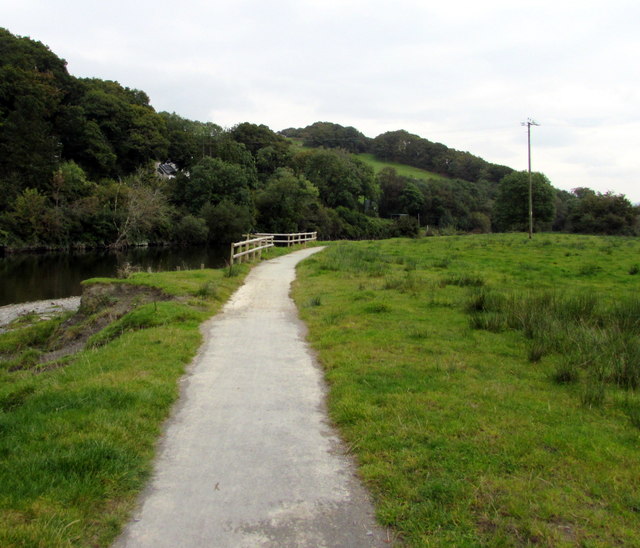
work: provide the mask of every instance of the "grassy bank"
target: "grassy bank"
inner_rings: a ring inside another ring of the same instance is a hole
[[[398,175],[416,179],[429,180],[448,180],[448,178],[436,173],[397,162],[387,161],[377,159],[373,154],[367,153],[361,153],[353,155],[355,156],[373,168],[376,174],[384,168],[391,168],[395,169]]]
[[[201,344],[200,323],[215,313],[242,282],[250,267],[241,265],[229,269],[135,274],[127,280],[93,280],[89,284],[121,284],[154,290],[138,303],[133,292],[131,310],[91,336],[85,350],[70,356],[43,362],[42,357],[59,347],[65,337],[98,324],[119,299],[107,293],[83,313],[83,320],[69,328],[68,317],[22,326],[0,336],[0,547],[108,546],[119,532],[150,472],[155,445],[161,426],[178,394],[178,380]]]
[[[637,389],[640,366],[638,304],[640,240],[539,234],[531,242],[523,235],[480,235],[472,236],[337,244],[300,265],[294,294],[331,386],[330,412],[360,464],[360,474],[375,496],[378,517],[411,546],[640,545],[640,416]]]

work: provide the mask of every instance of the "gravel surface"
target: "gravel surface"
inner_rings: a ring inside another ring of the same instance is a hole
[[[74,311],[79,308],[81,297],[77,296],[62,299],[38,301],[32,302],[7,305],[0,307],[0,332],[6,331],[6,326],[19,317],[24,315],[33,313],[38,314],[41,318],[46,319],[66,311]]]

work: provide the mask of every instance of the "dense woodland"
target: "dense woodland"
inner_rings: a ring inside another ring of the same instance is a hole
[[[417,234],[420,225],[433,233],[510,231],[526,229],[528,175],[400,130],[369,138],[354,128],[326,122],[275,132],[264,125],[245,122],[227,130],[215,124],[188,120],[174,113],[156,112],[143,91],[127,88],[114,81],[76,78],[68,73],[66,63],[41,43],[0,30],[0,247],[16,249],[41,247],[106,246],[116,247],[146,243],[167,244],[226,243],[251,230],[281,232],[317,230],[321,238],[375,238]],[[639,234],[640,211],[623,196],[580,188],[570,193],[555,189],[543,174],[534,174],[535,229],[604,234]],[[430,171],[434,176],[417,179],[400,175],[390,167],[377,172],[356,154],[369,153],[379,160],[400,163]],[[156,169],[159,162],[171,162],[178,168],[175,177],[161,177]]]

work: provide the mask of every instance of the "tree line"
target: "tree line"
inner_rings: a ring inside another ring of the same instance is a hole
[[[523,174],[400,130],[369,139],[354,128],[323,122],[276,133],[266,126],[247,122],[225,129],[214,123],[188,120],[174,113],[156,112],[143,91],[127,88],[116,82],[70,76],[65,62],[41,43],[0,28],[0,246],[12,248],[90,246],[123,246],[150,243],[226,243],[253,229],[266,232],[318,231],[321,238],[375,238],[416,234],[420,225],[439,231],[521,230],[527,218],[521,214]],[[638,211],[622,196],[596,193],[585,188],[568,193],[554,189],[544,176],[536,173],[534,186],[537,229],[621,234],[638,233]],[[420,167],[445,177],[413,180],[388,167],[377,173],[355,153],[368,152],[378,158]],[[158,162],[170,161],[178,168],[175,178],[160,177],[156,168]]]

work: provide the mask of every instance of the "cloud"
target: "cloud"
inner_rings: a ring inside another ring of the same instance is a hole
[[[589,186],[597,190],[614,189],[640,202],[640,185],[636,184],[640,107],[639,76],[631,61],[640,55],[637,22],[640,18],[640,4],[627,0],[590,0],[558,2],[553,0],[488,0],[482,3],[460,0],[436,3],[419,0],[275,0],[267,3],[256,0],[183,0],[179,5],[165,0],[122,1],[68,0],[62,4],[35,0],[0,0],[3,24],[12,32],[37,38],[67,60],[72,74],[118,80],[124,85],[147,91],[155,108],[228,126],[244,121],[265,123],[277,130],[324,120],[355,126],[369,136],[400,128],[518,169],[526,168],[526,130],[518,124],[531,115],[543,124],[534,130],[533,151],[536,169],[541,169],[558,187]]]

